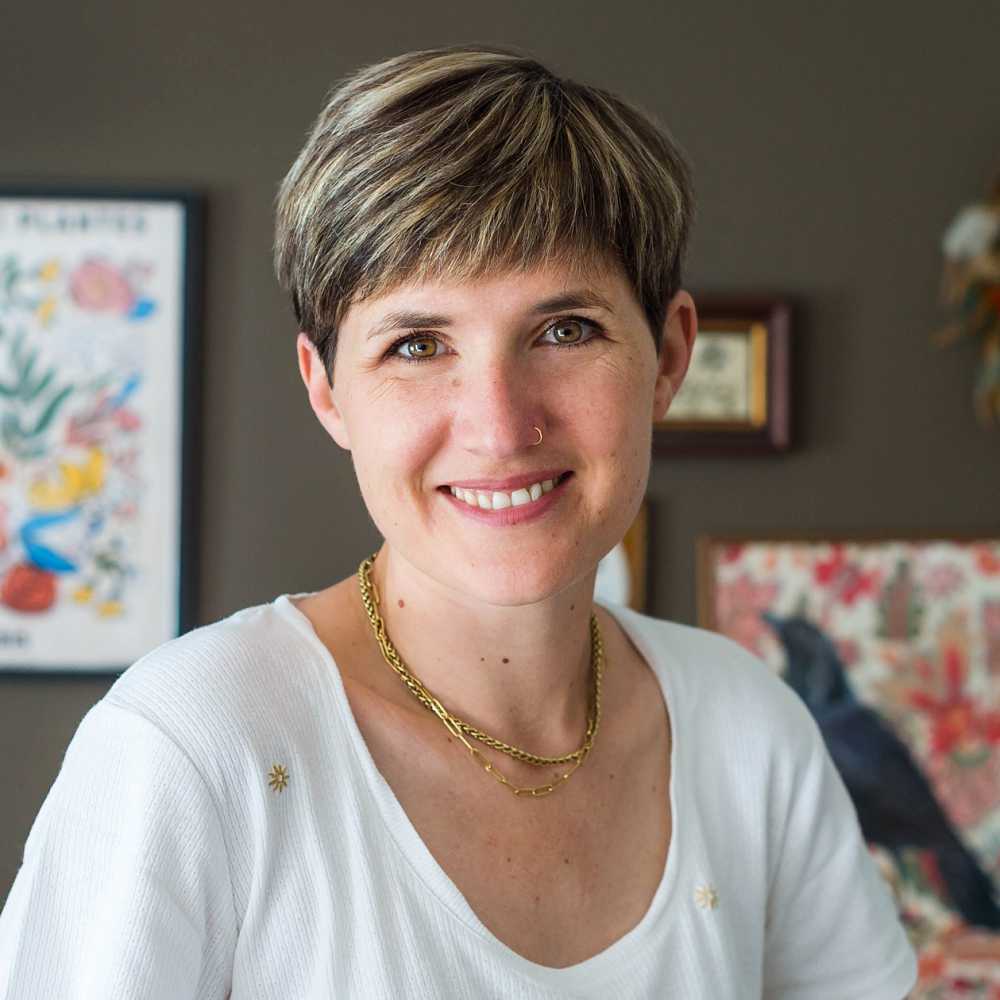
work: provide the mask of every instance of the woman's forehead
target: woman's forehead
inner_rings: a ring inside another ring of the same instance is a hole
[[[486,306],[515,313],[545,312],[571,308],[594,308],[613,313],[628,290],[621,270],[609,264],[553,263],[530,268],[498,271],[463,279],[435,277],[398,283],[389,290],[351,304],[344,318],[344,325],[362,325],[369,334],[373,323],[377,329],[410,313],[438,314],[443,318],[466,312],[472,313]]]

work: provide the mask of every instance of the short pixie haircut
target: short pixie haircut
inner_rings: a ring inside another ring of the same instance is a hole
[[[436,48],[403,54],[355,71],[332,90],[304,146],[279,188],[274,253],[278,281],[291,298],[299,328],[313,341],[331,381],[339,326],[351,303],[384,294],[409,281],[446,280],[459,282],[548,264],[620,266],[646,316],[657,347],[668,304],[681,284],[681,269],[694,209],[689,163],[668,132],[649,115],[608,92],[559,77],[531,57],[514,49],[476,44]]]

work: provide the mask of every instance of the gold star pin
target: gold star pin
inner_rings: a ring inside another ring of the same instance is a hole
[[[696,904],[703,909],[715,909],[719,903],[718,894],[714,887],[710,885],[702,885],[695,890],[694,897]]]
[[[268,782],[273,791],[280,792],[287,786],[288,780],[288,773],[285,767],[279,764],[273,764],[268,774]]]

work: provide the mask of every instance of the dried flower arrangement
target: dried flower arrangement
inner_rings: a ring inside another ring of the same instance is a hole
[[[943,303],[958,309],[958,318],[933,336],[934,342],[943,347],[966,335],[982,337],[982,362],[973,387],[973,404],[977,417],[985,426],[1000,421],[1000,173],[994,180],[987,200],[962,208],[944,234],[942,242],[945,264],[941,293]]]

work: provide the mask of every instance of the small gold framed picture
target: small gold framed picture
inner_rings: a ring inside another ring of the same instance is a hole
[[[654,451],[658,454],[684,453],[689,454],[739,454],[784,451],[790,446],[789,419],[789,354],[790,306],[785,300],[774,298],[695,297],[699,328],[686,376],[664,419],[654,426]]]

